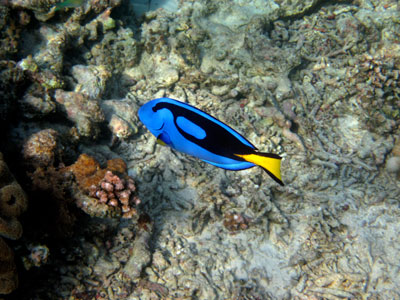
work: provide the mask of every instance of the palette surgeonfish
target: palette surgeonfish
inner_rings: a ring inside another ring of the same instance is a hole
[[[229,170],[241,170],[253,167],[257,165],[264,169],[276,182],[283,186],[280,173],[281,157],[276,154],[258,152],[256,147],[236,131],[227,125],[203,111],[183,102],[168,98],[158,98],[150,101],[144,104],[139,110],[138,114],[141,121],[147,128],[157,139],[160,144],[167,145],[174,149],[196,157],[208,163],[221,168]]]

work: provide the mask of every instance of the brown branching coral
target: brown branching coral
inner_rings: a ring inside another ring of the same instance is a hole
[[[14,257],[12,249],[5,242],[2,237],[13,239],[17,239],[21,237],[22,233],[22,227],[17,218],[20,214],[26,210],[27,206],[27,199],[25,194],[20,185],[15,180],[4,161],[1,152],[0,154],[0,237],[0,263],[0,294],[7,294],[13,291],[18,286],[18,278],[14,261]]]
[[[108,161],[106,168],[101,168],[98,162],[93,158],[83,153],[78,159],[76,163],[67,168],[70,171],[75,175],[75,179],[78,186],[75,192],[75,196],[78,206],[82,208],[88,214],[94,216],[121,216],[124,218],[131,218],[138,215],[134,207],[140,203],[139,198],[135,195],[136,187],[132,178],[127,175],[127,168],[125,162],[121,159],[113,159]]]

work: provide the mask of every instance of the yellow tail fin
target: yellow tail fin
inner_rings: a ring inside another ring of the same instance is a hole
[[[278,155],[270,153],[263,153],[255,152],[251,154],[234,154],[237,156],[242,158],[246,161],[253,163],[261,167],[277,182],[281,185],[283,186],[284,185],[281,179],[280,166],[281,168],[281,159],[283,158]]]

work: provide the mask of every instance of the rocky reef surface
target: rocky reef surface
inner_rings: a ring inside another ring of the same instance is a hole
[[[253,299],[398,299],[400,295],[398,267],[400,219],[400,5],[392,0],[319,1],[204,0],[188,1],[93,0],[89,1],[9,0],[0,4],[0,117],[1,133],[0,188],[3,189],[3,174],[13,173],[18,183],[19,197],[1,202],[0,219],[6,226],[14,221],[20,231],[16,236],[2,230],[0,241],[0,291],[5,299]],[[187,102],[215,116],[240,132],[262,151],[281,154],[284,187],[278,186],[258,168],[235,172],[219,169],[155,143],[155,139],[137,119],[139,105],[163,95]],[[15,199],[24,205],[10,216],[3,206],[13,204]]]

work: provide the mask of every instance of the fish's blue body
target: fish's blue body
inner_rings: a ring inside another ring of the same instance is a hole
[[[169,98],[159,98],[145,103],[139,110],[138,114],[141,121],[147,128],[159,141],[179,151],[199,158],[208,163],[218,167],[230,170],[240,170],[252,167],[260,163],[248,161],[244,157],[258,155],[257,148],[232,128],[208,114],[188,104]],[[268,159],[279,159],[279,169],[280,167],[280,156],[273,154],[260,154],[268,157]],[[273,178],[283,185],[280,179],[280,173],[278,177],[266,170]]]

